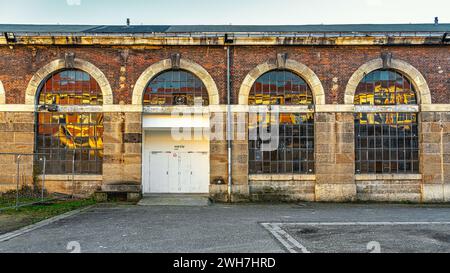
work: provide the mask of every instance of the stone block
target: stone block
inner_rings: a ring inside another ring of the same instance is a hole
[[[142,142],[142,134],[140,133],[125,133],[123,136],[123,143],[132,143],[141,144]]]
[[[316,183],[319,184],[349,184],[354,183],[354,176],[352,172],[342,173],[334,173],[330,171],[330,174],[316,174]]]
[[[118,143],[104,143],[104,154],[110,154],[115,155],[120,154],[123,152],[124,148],[122,144]]]
[[[342,122],[347,123],[353,126],[351,127],[353,128],[354,118],[354,114],[352,113],[336,113],[335,116],[335,120],[338,122]],[[352,129],[348,128],[351,130],[353,130]]]
[[[104,132],[103,136],[103,140],[104,144],[122,144],[123,134],[119,133],[118,134],[114,134],[110,132]]]
[[[340,144],[336,146],[336,153],[341,153],[354,154],[355,148],[354,143],[340,143]]]
[[[315,143],[318,144],[329,144],[331,139],[330,139],[331,137],[329,133],[325,133],[318,131],[316,131],[315,136]]]
[[[431,112],[424,112],[420,114],[422,122],[434,122],[435,120],[435,113]]]
[[[315,124],[315,129],[317,132],[326,133],[334,132],[334,128],[333,123],[324,122],[320,123],[320,122]]]
[[[24,143],[25,144],[33,143],[35,138],[34,137],[34,133],[24,132],[17,132],[15,133],[14,134],[14,142],[18,144]]]
[[[140,201],[140,200],[142,197],[140,193],[132,192],[128,192],[127,195],[127,201],[130,202],[136,202]]]
[[[336,164],[340,164],[344,163],[344,164],[348,163],[353,164],[355,160],[354,154],[344,153],[339,153],[341,154],[336,154]]]
[[[117,183],[113,184],[103,184],[101,188],[103,192],[129,192],[140,193],[141,191],[141,185],[139,184],[126,184]]]
[[[354,123],[346,122],[339,122],[337,123],[336,124],[336,131],[339,133],[349,133],[353,135],[354,135]]]
[[[353,133],[340,133],[336,135],[337,137],[337,141],[336,145],[340,145],[346,143],[354,143],[355,139],[355,138]]]
[[[422,169],[422,173],[425,175],[437,175],[441,173],[442,169],[442,168],[441,164],[437,163],[427,163],[423,162]]]
[[[315,186],[315,191],[316,201],[321,202],[347,202],[356,200],[356,184],[352,183],[353,184],[332,184],[320,183],[322,184],[317,183]]]
[[[237,175],[233,175],[232,182],[235,185],[248,185],[248,175],[244,174],[235,174]]]
[[[140,123],[127,123],[129,122],[125,123],[125,133],[142,133],[142,124]]]
[[[440,144],[428,143],[422,143],[423,153],[428,154],[440,154],[440,150],[441,150]]]
[[[12,124],[12,129],[15,132],[34,132],[34,123],[16,123]]]
[[[326,163],[331,164],[336,163],[336,161],[335,157],[332,156],[334,155],[326,154],[317,154],[315,160],[317,164]]]
[[[108,194],[105,192],[95,192],[93,196],[96,201],[101,203],[102,202],[107,202],[108,200]]]
[[[142,122],[142,117],[141,113],[126,112],[125,115],[125,120],[128,122],[133,123],[137,123],[141,124]]]
[[[422,188],[422,198],[423,202],[428,203],[441,203],[446,201],[445,195],[446,189],[450,194],[450,185],[436,184],[424,184]],[[447,201],[450,201],[450,200],[447,196]]]
[[[332,155],[334,154],[334,150],[335,146],[332,144],[316,144],[316,153],[319,154],[325,154]]]
[[[125,150],[124,152],[127,154],[141,154],[142,150],[141,145],[136,143],[126,143],[124,144]]]
[[[124,154],[123,157],[123,163],[127,165],[134,164],[142,165],[142,158],[140,154],[138,155],[128,154]]]

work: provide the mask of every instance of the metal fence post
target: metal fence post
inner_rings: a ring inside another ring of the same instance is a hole
[[[46,165],[46,156],[44,156],[43,161],[43,166],[42,183],[41,196],[41,200],[44,201],[44,197],[45,181]]]
[[[74,180],[75,172],[75,150],[73,151],[72,168],[72,199],[74,199],[75,191],[75,178]]]
[[[17,160],[16,164],[17,164],[16,183],[16,202],[15,206],[16,210],[18,209],[19,205],[19,189],[20,171],[20,161],[21,155],[17,155],[16,160]]]

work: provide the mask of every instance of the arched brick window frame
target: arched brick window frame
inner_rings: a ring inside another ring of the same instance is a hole
[[[100,132],[93,137],[100,140],[102,144],[103,120],[103,114],[95,110],[91,112],[87,109],[91,106],[95,107],[113,104],[113,96],[111,87],[106,77],[102,71],[90,62],[76,58],[75,57],[72,64],[69,68],[66,63],[65,59],[57,59],[40,68],[32,77],[27,87],[25,94],[25,105],[34,105],[36,109],[37,130],[43,126],[58,126],[58,122],[48,122],[48,120],[55,120],[56,117],[45,117],[45,115],[60,115],[60,118],[65,120],[66,128],[72,126],[72,127],[89,126],[90,130],[95,127],[95,130]],[[75,104],[80,106],[84,106],[83,111],[70,112],[64,111],[54,113],[38,110],[40,103],[39,98],[41,90],[44,86],[45,82],[54,75],[66,70],[74,70],[84,72],[97,83],[99,91],[102,95],[101,103],[94,105]],[[86,172],[75,169],[76,174],[101,174],[102,160],[100,157],[97,170]],[[44,148],[39,145],[40,135],[38,130],[35,137],[36,139],[36,151],[39,152]],[[70,171],[59,172],[57,168],[52,172],[49,168],[47,174],[65,174]],[[103,147],[102,146],[98,149],[101,158],[103,157]],[[38,160],[37,165],[41,167],[40,165],[42,161]],[[45,124],[39,121],[46,120]],[[51,161],[51,155],[47,160]],[[89,141],[91,141],[91,137],[89,134]],[[41,153],[36,158],[40,157]],[[91,120],[97,120],[94,122]]]
[[[415,67],[408,63],[404,61],[396,59],[391,59],[391,65],[387,68],[395,70],[399,72],[408,78],[414,86],[417,93],[418,104],[422,105],[425,104],[432,104],[431,94],[427,83],[424,77]],[[376,70],[383,69],[383,60],[379,58],[368,62],[364,64],[355,71],[351,77],[346,87],[344,100],[345,104],[352,105],[354,104],[354,100],[356,89],[359,84],[364,77],[371,72]]]
[[[132,105],[143,105],[143,95],[148,85],[151,80],[162,72],[173,70],[172,59],[166,59],[152,65],[145,70],[140,76],[137,81],[134,87],[132,97]],[[193,74],[201,80],[205,86],[209,95],[209,105],[219,105],[219,95],[217,86],[215,82],[211,76],[208,71],[198,64],[189,60],[181,58],[180,63],[178,69],[187,71]]]
[[[38,103],[37,99],[39,88],[42,82],[44,82],[48,76],[58,71],[66,69],[66,63],[64,59],[57,59],[44,66],[36,72],[30,81],[27,87],[25,94],[25,104],[30,105],[37,105]],[[103,98],[103,105],[113,105],[113,96],[111,87],[106,77],[102,71],[90,62],[81,59],[75,58],[73,65],[74,66],[70,68],[81,70],[89,74],[93,78],[94,78],[99,85],[102,92]]]
[[[310,88],[313,94],[314,105],[321,105],[325,104],[325,95],[323,87],[321,82],[317,75],[313,72],[310,68],[303,64],[291,59],[287,59],[285,65],[281,68],[290,71],[296,74],[306,81]],[[260,64],[253,69],[247,74],[242,83],[240,88],[239,95],[239,105],[248,105],[248,97],[255,81],[260,77],[266,73],[270,71],[280,69],[275,63],[268,61],[267,62]]]
[[[4,104],[6,103],[5,92],[2,82],[0,80],[0,104]]]

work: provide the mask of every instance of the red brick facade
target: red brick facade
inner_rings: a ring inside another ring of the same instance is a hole
[[[76,57],[90,62],[99,68],[106,76],[112,88],[115,104],[131,104],[131,95],[133,87],[141,73],[149,66],[161,60],[169,58],[172,53],[180,53],[182,57],[190,60],[204,67],[212,76],[219,90],[221,104],[226,104],[226,49],[222,46],[195,46],[127,47],[80,47],[38,46],[34,47],[17,45],[11,48],[4,46],[0,46],[0,78],[6,91],[6,104],[24,104],[24,93],[31,78],[38,69],[55,59],[62,58],[66,52],[74,52]],[[427,82],[432,94],[432,102],[438,104],[445,104],[450,103],[450,72],[449,47],[445,46],[235,46],[232,50],[232,75],[233,103],[237,104],[238,93],[242,82],[248,72],[259,64],[276,59],[277,53],[288,53],[289,58],[305,64],[317,74],[325,90],[326,98],[326,104],[343,104],[344,91],[350,77],[361,65],[369,61],[380,57],[382,52],[391,52],[394,58],[408,62],[422,73]]]

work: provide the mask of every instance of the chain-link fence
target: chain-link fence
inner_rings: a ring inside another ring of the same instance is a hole
[[[51,193],[46,184],[46,170],[48,167],[47,159],[49,155],[43,154],[0,153],[0,211],[13,208],[17,209],[20,207],[43,203],[62,198],[66,198],[69,196],[56,193]]]

